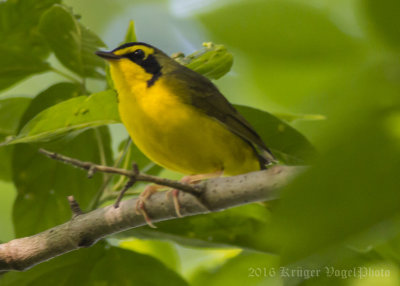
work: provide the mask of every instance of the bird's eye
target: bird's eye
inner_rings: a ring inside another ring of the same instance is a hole
[[[124,55],[124,57],[125,57],[136,63],[141,63],[145,56],[144,50],[138,49],[133,52]]]
[[[145,54],[143,50],[139,49],[137,49],[137,50],[133,52],[134,56],[137,58],[143,59],[145,56]]]

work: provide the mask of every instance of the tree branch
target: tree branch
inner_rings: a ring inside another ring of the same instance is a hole
[[[0,272],[12,270],[26,270],[37,264],[76,249],[90,246],[100,239],[108,235],[147,224],[142,215],[136,214],[136,205],[137,199],[128,199],[120,203],[120,207],[116,208],[112,205],[83,214],[74,215],[70,221],[42,232],[33,236],[15,239],[7,243],[0,244]],[[183,217],[199,214],[218,211],[228,208],[253,202],[270,200],[277,198],[277,190],[286,184],[291,178],[304,169],[304,167],[275,166],[270,169],[236,176],[212,179],[199,184],[200,189],[196,189],[196,196],[182,192],[178,194],[181,207],[181,213]],[[157,192],[146,201],[146,211],[153,222],[157,222],[176,218],[175,208],[171,197],[162,192]],[[115,173],[115,168],[95,165],[95,170]],[[88,171],[93,164],[88,163],[82,167]],[[159,178],[155,181],[152,177],[150,181],[160,184]],[[167,185],[175,188],[179,182]],[[135,172],[123,170],[130,176]],[[139,180],[145,178],[138,175]]]
[[[133,171],[107,166],[95,164],[91,162],[84,162],[77,159],[68,157],[60,154],[48,151],[44,149],[39,149],[39,152],[47,156],[52,159],[60,161],[88,171],[88,177],[91,178],[95,172],[101,172],[106,173],[117,174],[125,176],[129,178],[134,182],[138,181],[149,182],[164,186],[170,187],[197,196],[201,195],[202,190],[200,185],[192,185],[185,183],[181,182],[158,177],[139,172],[139,171],[134,163],[133,167]]]

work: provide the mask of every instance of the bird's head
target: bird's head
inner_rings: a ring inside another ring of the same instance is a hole
[[[152,86],[162,74],[166,66],[170,67],[174,64],[172,59],[162,51],[148,44],[140,42],[132,42],[130,43],[126,43],[109,52],[101,51],[96,52],[96,54],[109,62],[111,66],[111,75],[115,84],[117,85],[129,82],[133,84],[135,83],[146,83],[148,87]]]

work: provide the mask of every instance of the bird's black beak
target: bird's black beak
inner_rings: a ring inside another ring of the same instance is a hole
[[[116,55],[111,52],[101,51],[96,51],[95,54],[100,57],[106,60],[116,60],[121,58],[120,56]]]

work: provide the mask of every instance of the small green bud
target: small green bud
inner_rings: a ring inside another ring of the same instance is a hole
[[[211,79],[218,79],[230,71],[233,63],[233,58],[232,54],[228,52],[224,45],[217,45],[209,42],[207,43],[203,43],[204,48],[193,53],[185,57],[182,53],[176,53],[172,56],[176,61],[185,66]]]

